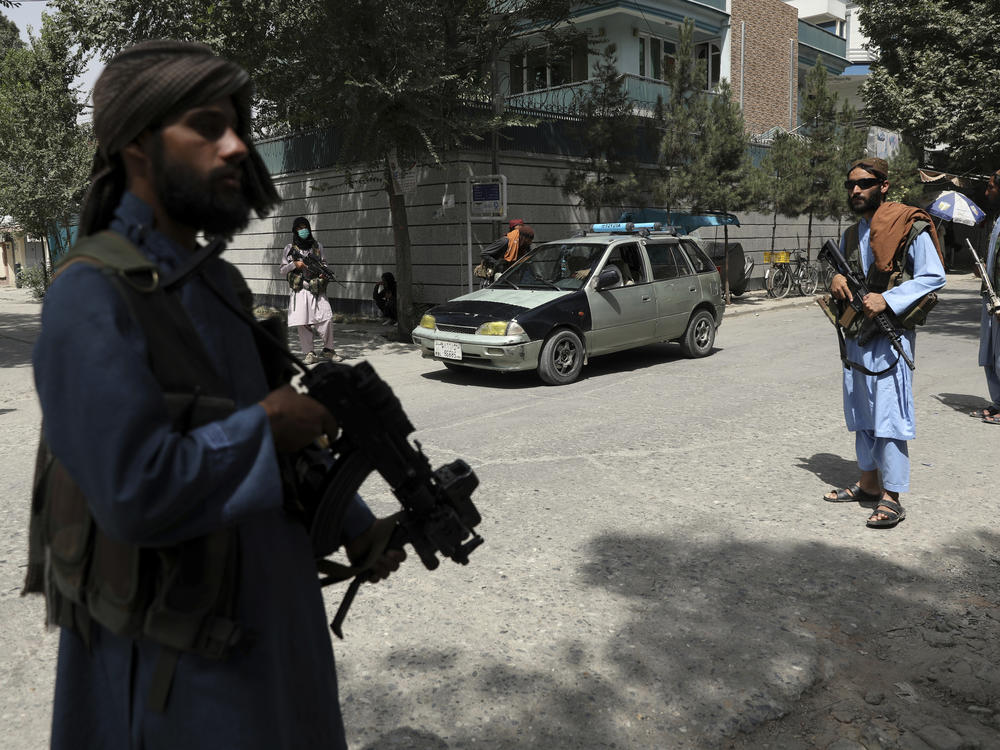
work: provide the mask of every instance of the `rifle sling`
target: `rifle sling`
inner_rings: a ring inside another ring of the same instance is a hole
[[[892,364],[886,368],[880,371],[874,372],[860,364],[848,359],[846,351],[846,344],[841,325],[837,324],[836,327],[841,358],[844,368],[848,370],[854,369],[868,376],[880,376],[891,371],[898,365],[899,359],[898,355]]]

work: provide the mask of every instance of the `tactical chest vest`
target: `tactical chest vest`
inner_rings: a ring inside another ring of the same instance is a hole
[[[853,224],[846,230],[844,239],[845,259],[858,279],[864,279],[870,291],[881,294],[898,285],[913,278],[912,270],[906,265],[906,252],[921,232],[928,231],[929,223],[922,220],[915,220],[900,252],[893,259],[892,268],[887,271],[880,271],[873,261],[866,275],[862,268],[859,233],[860,222]],[[927,315],[937,302],[937,294],[932,292],[917,302],[897,319],[900,327],[908,330],[924,323]],[[843,326],[843,334],[848,338],[856,338],[864,325],[871,325],[863,315],[854,315],[847,324]]]
[[[150,708],[163,710],[178,653],[189,652],[212,658],[222,658],[244,638],[239,624],[234,621],[239,560],[238,533],[228,529],[168,547],[144,548],[111,539],[96,525],[82,491],[48,447],[43,426],[35,470],[29,536],[29,563],[23,593],[44,592],[49,622],[76,630],[89,646],[94,621],[118,636],[151,640],[165,647],[149,697]],[[80,240],[61,266],[83,261],[98,266],[120,296],[146,339],[150,369],[160,385],[173,428],[181,433],[231,414],[236,408],[177,295],[164,292],[155,266],[133,245],[119,234],[104,232]],[[241,277],[230,267],[242,300],[250,295]]]

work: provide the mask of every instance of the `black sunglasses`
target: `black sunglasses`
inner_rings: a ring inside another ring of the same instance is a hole
[[[852,191],[855,186],[860,187],[864,191],[882,183],[883,181],[877,178],[862,178],[864,179],[852,180],[845,180],[844,186],[848,191]]]

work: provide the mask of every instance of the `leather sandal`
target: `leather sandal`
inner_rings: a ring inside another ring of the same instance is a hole
[[[991,406],[975,410],[969,413],[970,417],[981,419],[984,419],[1000,415],[1000,408]]]
[[[987,416],[984,416],[981,421],[985,423],[990,424],[1000,425],[1000,413],[991,415]]]
[[[881,499],[877,508],[873,511],[866,524],[870,528],[890,528],[895,526],[900,522],[905,519],[906,513],[903,507],[898,503],[890,499]],[[878,518],[879,515],[886,516],[886,518]]]
[[[858,482],[853,485],[843,489],[832,488],[823,498],[826,502],[842,502],[875,501],[881,498],[881,493],[870,493],[862,489]],[[829,497],[830,492],[834,494],[834,497]]]

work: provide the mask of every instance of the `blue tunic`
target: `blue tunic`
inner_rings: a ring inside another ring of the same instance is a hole
[[[978,362],[980,366],[991,368],[997,376],[1000,376],[1000,324],[995,315],[988,314],[986,301],[984,299],[981,314],[981,323],[979,357]],[[989,240],[987,256],[985,263],[988,277],[992,281],[995,267],[998,260],[998,235],[1000,235],[1000,219],[996,219]],[[1000,295],[1000,290],[993,290]]]
[[[181,654],[165,713],[147,711],[146,702],[160,648],[152,643],[121,638],[98,626],[89,652],[75,632],[63,630],[60,641],[52,729],[52,748],[135,748],[337,748],[345,746],[332,650],[325,610],[305,528],[282,510],[278,464],[267,418],[259,401],[269,392],[250,331],[227,310],[197,277],[182,288],[181,299],[238,409],[232,416],[182,434],[172,432],[159,387],[147,364],[145,341],[116,290],[95,267],[77,262],[57,277],[46,295],[41,333],[34,352],[35,377],[50,446],[88,497],[95,520],[109,535],[143,546],[165,545],[225,527],[237,528],[241,552],[237,620],[254,635],[250,646],[221,661]],[[152,226],[152,209],[129,193],[118,208],[112,229],[132,239],[165,273],[180,264],[188,253],[159,233],[140,229]],[[374,518],[358,497],[346,520],[348,539],[363,530]],[[217,260],[206,269],[219,286],[232,290],[226,270]]]
[[[843,397],[846,424],[849,431],[869,431],[876,437],[909,440],[916,438],[912,387],[912,373],[901,359],[890,372],[877,377],[863,374],[854,368],[844,370]],[[945,272],[933,242],[927,232],[922,232],[907,249],[905,263],[913,278],[885,292],[883,298],[894,313],[902,313],[925,294],[939,289],[945,285]],[[875,373],[890,366],[899,356],[886,336],[878,336],[862,347],[856,339],[846,339],[847,358],[862,365]],[[859,224],[859,247],[862,269],[865,274],[874,259],[869,243],[870,225],[865,218]],[[901,337],[904,349],[912,360],[914,354],[915,331],[905,331]],[[844,237],[840,248],[844,252]]]

